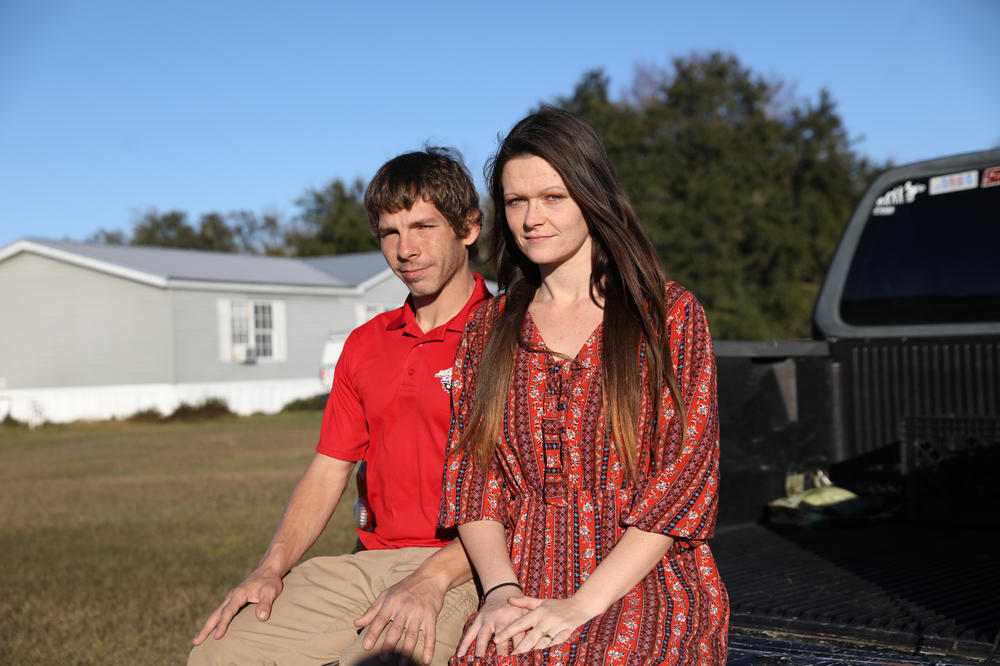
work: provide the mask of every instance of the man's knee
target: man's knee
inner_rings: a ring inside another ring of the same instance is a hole
[[[187,662],[188,666],[221,666],[240,663],[239,655],[229,649],[233,645],[232,641],[227,641],[223,638],[218,640],[210,636],[200,645],[196,646],[190,651]]]
[[[432,666],[444,666],[456,650],[465,624],[468,618],[478,607],[478,596],[474,583],[469,582],[449,591],[445,596],[444,602],[436,623],[436,638]],[[384,632],[372,650],[367,651],[362,648],[362,636],[343,652],[340,659],[340,666],[378,666],[382,663],[377,659],[384,640]],[[414,662],[419,663],[423,648],[423,633],[413,650]],[[395,663],[396,659],[391,659],[389,663]]]
[[[439,615],[438,627],[447,626],[453,635],[456,632],[460,633],[469,617],[478,609],[479,602],[478,593],[474,582],[471,580],[449,591],[446,596],[444,604]],[[456,647],[460,636],[455,639]]]

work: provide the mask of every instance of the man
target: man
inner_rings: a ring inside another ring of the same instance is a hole
[[[317,454],[294,489],[271,543],[257,568],[227,595],[194,639],[189,664],[324,664],[337,660],[345,666],[379,655],[384,661],[391,652],[418,657],[425,663],[445,663],[456,648],[464,621],[478,605],[469,565],[459,540],[437,529],[445,448],[450,416],[450,371],[467,314],[490,294],[469,265],[482,222],[477,192],[458,156],[445,149],[430,148],[396,157],[381,167],[366,191],[365,202],[371,224],[389,266],[411,291],[403,308],[380,315],[354,331],[344,345],[325,412]],[[359,530],[359,551],[348,555],[314,558],[288,572],[326,526],[359,459],[365,461],[370,528]]]

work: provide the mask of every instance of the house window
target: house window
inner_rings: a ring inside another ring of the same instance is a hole
[[[253,305],[253,316],[254,352],[257,358],[267,358],[269,359],[273,357],[273,328],[272,307],[271,303],[263,302],[255,302]]]
[[[219,300],[218,302],[220,327],[220,358],[223,362],[244,363],[254,363],[260,361],[285,361],[284,336],[284,303],[280,301]]]
[[[247,302],[243,301],[232,301],[231,306],[231,341],[234,346],[239,345],[248,345],[249,341],[249,321],[247,315]]]

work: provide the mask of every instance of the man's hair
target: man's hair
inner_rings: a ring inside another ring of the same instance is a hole
[[[457,151],[449,148],[425,146],[424,150],[402,154],[385,163],[377,172],[366,189],[365,204],[372,231],[378,237],[379,216],[410,209],[420,199],[433,204],[449,223],[457,237],[464,238],[474,226],[481,225],[483,216],[479,206],[479,197],[469,172]],[[478,254],[476,243],[468,245],[469,259],[475,259]]]

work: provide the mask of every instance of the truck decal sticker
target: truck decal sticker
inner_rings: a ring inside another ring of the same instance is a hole
[[[917,195],[927,191],[927,186],[921,183],[915,183],[907,179],[906,182],[895,187],[887,191],[876,200],[872,213],[874,215],[892,215],[895,211],[895,206],[913,203]]]
[[[907,203],[912,203],[918,194],[926,191],[927,186],[921,183],[913,184],[910,180],[889,190],[876,200],[875,205],[881,207],[900,205]]]
[[[995,166],[984,170],[982,180],[980,187],[985,188],[1000,185],[1000,166]]]
[[[930,195],[936,195],[978,188],[978,171],[973,170],[964,172],[945,175],[934,177],[930,179]]]

